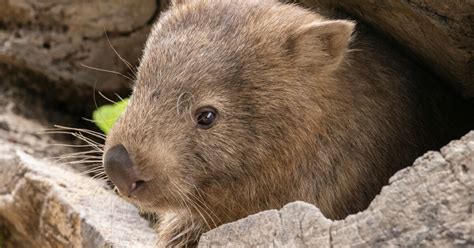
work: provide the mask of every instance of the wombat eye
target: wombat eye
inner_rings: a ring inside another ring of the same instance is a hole
[[[217,112],[214,108],[210,107],[204,107],[199,109],[196,113],[196,116],[198,127],[202,129],[207,129],[213,126],[217,118]]]

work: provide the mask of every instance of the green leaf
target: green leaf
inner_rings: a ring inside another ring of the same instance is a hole
[[[114,104],[107,105],[103,105],[93,112],[93,121],[94,119],[96,125],[107,135],[110,130],[114,124],[125,109],[128,103],[129,99],[127,98],[123,100]]]

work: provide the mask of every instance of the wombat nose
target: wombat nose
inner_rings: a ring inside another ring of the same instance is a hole
[[[104,163],[105,171],[110,180],[114,183],[122,194],[129,196],[135,191],[143,185],[144,181],[139,179],[136,172],[132,161],[127,150],[123,145],[120,144],[113,147],[107,151],[104,157]]]

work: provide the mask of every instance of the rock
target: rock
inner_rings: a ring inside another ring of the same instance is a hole
[[[24,73],[17,70],[5,77],[0,77],[0,247],[153,247],[156,242],[155,232],[149,227],[149,223],[140,217],[137,209],[114,194],[103,181],[94,180],[80,172],[91,168],[81,164],[70,165],[56,160],[56,156],[78,152],[68,147],[55,145],[61,143],[68,145],[85,145],[82,143],[61,137],[44,134],[45,129],[52,129],[54,124],[73,125],[80,116],[71,117],[72,113],[64,110],[68,107],[50,104],[49,108],[45,108],[50,99],[41,94],[32,93],[32,91],[49,91],[51,85],[42,85],[45,81],[28,81],[30,73],[25,69]],[[21,86],[25,83],[31,83],[36,90]],[[73,86],[63,85],[62,88],[73,88]],[[4,10],[2,0],[0,11]],[[7,67],[0,67],[0,73]],[[89,155],[101,155],[99,153]]]
[[[147,221],[140,217],[137,209],[130,204],[124,202],[99,182],[70,170],[51,165],[49,161],[36,159],[17,148],[13,144],[9,144],[11,149],[7,152],[0,152],[0,229],[7,228],[7,236],[3,238],[5,243],[3,247],[153,247],[156,242],[155,233],[148,225]]]
[[[115,53],[114,49],[126,60],[131,62],[132,66],[137,64],[151,24],[158,12],[157,0],[126,0],[114,1],[110,0],[92,1],[68,1],[0,0],[0,57],[0,64],[9,69],[0,70],[0,74],[16,74],[21,73],[27,75],[27,79],[23,86],[30,88],[37,88],[41,91],[55,90],[55,97],[63,94],[76,95],[86,94],[90,96],[93,92],[93,88],[108,93],[127,91],[130,80],[123,77],[86,68],[88,66],[117,72],[132,78],[129,68]],[[106,30],[108,39],[104,34]]]
[[[466,97],[474,97],[474,65],[473,61],[474,41],[474,1],[431,1],[417,0],[395,1],[385,0],[381,1],[367,0],[358,1],[344,0],[298,0],[305,6],[323,10],[336,9],[346,12],[380,30],[386,35],[393,37],[396,41],[406,47],[422,60],[422,63],[428,65],[434,73],[439,74],[445,81],[453,86]]]
[[[70,147],[56,145],[62,143],[68,145],[85,145],[66,139],[44,134],[45,129],[51,129],[52,125],[47,118],[27,118],[24,113],[16,113],[17,107],[20,112],[26,108],[19,99],[10,94],[0,94],[0,248],[11,247],[153,247],[156,241],[155,232],[149,226],[148,222],[141,218],[136,208],[123,200],[110,190],[104,182],[94,180],[80,172],[90,168],[87,163],[75,164],[68,164],[63,160],[59,161],[55,157],[76,152]],[[28,106],[34,111],[44,114],[45,110],[37,106]],[[86,155],[100,155],[100,153]]]
[[[414,165],[398,172],[391,178],[390,182],[374,200],[368,209],[339,221],[333,221],[324,217],[317,207],[303,202],[290,203],[280,210],[264,211],[233,223],[223,225],[203,235],[198,247],[346,247],[350,246],[365,247],[400,247],[474,247],[474,217],[472,210],[474,203],[474,130],[460,140],[454,141],[437,152],[429,152],[415,161]]]
[[[46,119],[26,118],[24,114],[14,112],[15,108],[25,109],[16,97],[0,95],[0,248],[11,247],[152,247],[155,243],[155,232],[148,226],[148,222],[140,217],[136,208],[130,204],[126,203],[109,189],[104,182],[94,180],[80,172],[90,168],[87,163],[69,164],[64,160],[58,160],[54,157],[78,151],[70,147],[60,146],[56,144],[81,145],[85,144],[58,137],[44,134],[45,129],[52,129],[52,124]],[[34,111],[45,113],[40,107],[30,106]],[[100,155],[100,153],[88,153],[87,155]]]

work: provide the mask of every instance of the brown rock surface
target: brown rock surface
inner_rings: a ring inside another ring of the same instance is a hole
[[[326,219],[315,206],[301,202],[290,203],[280,210],[265,211],[230,224],[226,224],[203,235],[198,247],[241,247],[245,246],[276,247],[347,247],[351,246],[364,247],[474,247],[474,217],[472,210],[474,203],[474,130],[460,140],[454,141],[437,152],[429,152],[416,160],[413,166],[402,170],[392,177],[389,185],[384,187],[380,195],[376,197],[367,210],[338,221]]]

